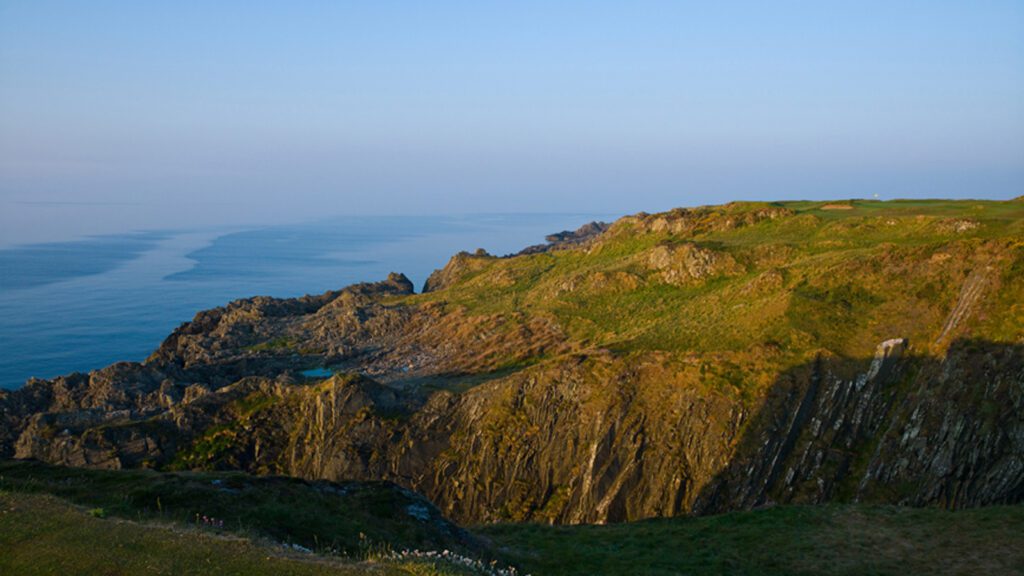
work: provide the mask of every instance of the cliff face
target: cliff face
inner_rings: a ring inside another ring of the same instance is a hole
[[[420,296],[403,276],[300,299],[254,298],[202,313],[174,332],[144,364],[121,363],[99,371],[34,382],[0,397],[0,455],[95,467],[234,468],[323,479],[386,479],[421,492],[457,521],[536,520],[562,523],[619,521],[692,512],[708,513],[780,502],[855,500],[958,507],[1021,501],[1024,486],[1024,209],[1013,203],[856,203],[842,213],[801,202],[787,205],[743,204],[628,217],[547,250],[535,249],[509,258],[459,254]],[[301,370],[326,367],[336,374],[327,379],[302,377]]]
[[[939,505],[952,508],[1021,501],[1024,490],[1024,347],[966,340],[953,343],[945,357],[907,357],[905,340],[882,342],[866,371],[850,374],[847,361],[818,361],[808,369],[802,383],[786,388],[782,398],[771,398],[738,447],[728,467],[700,494],[695,510],[714,511],[753,507],[770,501],[815,503],[850,499],[914,505]]]

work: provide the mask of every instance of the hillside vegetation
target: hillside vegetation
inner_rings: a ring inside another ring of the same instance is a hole
[[[102,370],[31,383],[0,398],[0,455],[85,467],[232,470],[330,480],[386,480],[426,495],[447,516],[464,523],[527,521],[563,524],[623,521],[748,509],[774,503],[811,504],[855,502],[960,508],[1021,502],[1024,490],[1024,203],[981,201],[738,203],[624,217],[608,226],[594,224],[509,257],[459,253],[417,293],[404,275],[299,299],[249,298],[201,313],[174,332],[144,364],[120,363]]]
[[[168,474],[72,470],[29,463],[2,463],[0,475],[0,574],[271,574],[486,575],[491,570],[518,566],[517,573],[549,576],[719,574],[776,575],[930,575],[1019,574],[1024,568],[1024,506],[1001,506],[957,512],[862,505],[789,506],[697,518],[662,519],[607,526],[547,526],[532,524],[503,524],[477,528],[467,540],[486,543],[495,562],[475,570],[452,561],[399,559],[389,552],[408,539],[409,517],[390,505],[368,512],[375,500],[362,500],[347,514],[339,514],[340,495],[324,495],[323,484],[247,477],[241,474]],[[215,511],[223,526],[193,519],[191,510]],[[236,492],[217,490],[217,479],[238,487]],[[372,547],[354,530],[375,534]],[[308,542],[312,551],[285,544]],[[160,508],[154,504],[154,496],[167,501]],[[282,486],[291,497],[282,499]],[[347,546],[355,552],[340,553]]]
[[[556,250],[513,258],[459,255],[461,270],[441,291],[403,298],[403,302],[439,302],[476,313],[523,314],[553,319],[575,346],[608,347],[616,351],[721,354],[747,353],[752,346],[770,346],[784,354],[777,364],[785,368],[808,359],[807,353],[821,350],[856,357],[870,353],[878,343],[895,336],[908,338],[914,350],[939,353],[956,333],[943,330],[968,278],[977,277],[996,296],[983,310],[973,334],[993,342],[1019,343],[1024,331],[1024,288],[1021,252],[1024,239],[1024,202],[854,201],[843,203],[744,203],[623,218],[584,249]],[[726,383],[733,386],[754,385],[749,376]]]

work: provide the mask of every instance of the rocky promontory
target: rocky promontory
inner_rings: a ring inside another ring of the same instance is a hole
[[[255,297],[203,312],[173,332],[144,363],[119,363],[97,371],[29,382],[19,390],[0,393],[0,456],[95,468],[232,469],[326,480],[387,480],[423,494],[458,521],[532,520],[558,523],[603,522],[750,508],[778,502],[861,501],[956,508],[1022,501],[1024,492],[1024,207],[1018,202],[850,202],[850,209],[832,210],[824,203],[742,203],[636,215],[549,237],[549,245],[507,257],[462,252],[431,277],[421,295],[403,275],[296,300]]]

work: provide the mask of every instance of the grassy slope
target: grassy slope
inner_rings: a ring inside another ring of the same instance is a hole
[[[1024,506],[994,507],[956,512],[857,505],[831,505],[811,507],[788,506],[709,517],[665,519],[607,526],[545,526],[526,523],[480,527],[477,532],[523,572],[536,575],[743,574],[785,575],[814,574],[1018,574],[1024,572]],[[6,462],[0,497],[0,574],[462,574],[450,565],[388,561],[356,562],[329,555],[292,553],[260,536],[272,533],[277,541],[301,541],[303,528],[278,518],[280,524],[226,525],[224,530],[196,527],[171,514],[160,516],[136,498],[126,497],[124,486],[152,484],[160,475],[117,472],[77,475],[79,471]],[[276,507],[271,490],[252,493],[246,501],[216,501],[225,517],[250,517],[254,510]],[[296,507],[306,523],[326,527],[337,521],[337,511],[328,507]],[[104,519],[88,512],[98,502],[106,503]],[[87,505],[81,508],[55,497],[54,493]],[[297,484],[297,491],[314,492],[308,485]]]
[[[474,258],[455,282],[444,290],[394,300],[407,303],[442,302],[473,314],[520,314],[554,319],[577,349],[605,348],[627,355],[655,351],[679,355],[698,351],[715,363],[734,362],[737,374],[777,373],[804,362],[822,350],[850,357],[869,357],[879,342],[894,337],[908,337],[913,352],[930,353],[968,275],[987,264],[979,256],[993,257],[997,288],[984,304],[985,313],[971,319],[970,335],[993,342],[1017,342],[1024,335],[1024,202],[922,200],[918,201],[852,201],[850,210],[824,209],[826,202],[739,203],[682,213],[620,219],[593,247],[508,258]],[[740,270],[683,285],[666,284],[647,263],[655,246],[692,243],[735,259]],[[787,209],[791,215],[737,227],[720,226],[722,221],[766,209]],[[650,229],[653,218],[687,218],[696,225],[678,233]],[[766,347],[783,352],[767,365],[750,352]],[[759,387],[743,378],[730,378],[741,391]],[[970,226],[957,231],[958,222]]]
[[[547,576],[570,575],[691,575],[734,574],[757,575],[853,575],[1024,574],[1024,506],[994,507],[954,512],[942,510],[850,505],[788,506],[708,517],[665,519],[605,526],[576,526],[502,525],[480,528],[481,533],[500,545],[522,569]]]
[[[478,559],[486,552],[472,538],[452,536],[450,524],[410,517],[406,506],[419,501],[384,483],[335,484],[276,477],[260,477],[237,473],[159,473],[147,470],[90,470],[52,466],[36,462],[0,461],[0,574],[304,574],[407,574],[427,576],[455,576],[477,573],[447,561],[396,558],[395,553],[404,550],[450,550]],[[313,554],[287,548],[296,545],[312,550]],[[203,517],[214,519],[213,524],[197,520]]]
[[[148,470],[107,471],[59,467],[33,462],[0,461],[0,489],[14,492],[51,494],[92,509],[102,509],[107,516],[136,520],[149,520],[193,524],[203,516],[222,521],[225,529],[318,550],[354,556],[364,555],[372,549],[452,549],[471,553],[476,551],[473,544],[449,532],[452,525],[420,520],[408,514],[408,506],[419,502],[398,489],[382,483],[314,483],[291,478],[252,476],[241,473],[159,473]]]
[[[143,574],[167,575],[214,574],[246,576],[275,575],[313,575],[416,574],[397,566],[332,562],[289,554],[281,547],[191,529],[92,517],[83,510],[50,496],[6,493],[0,492],[0,573],[23,576],[76,574],[113,576]]]

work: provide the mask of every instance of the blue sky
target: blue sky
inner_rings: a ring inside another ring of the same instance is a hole
[[[269,220],[358,213],[589,211],[622,213],[739,199],[942,196],[1007,198],[1024,193],[1024,3],[1018,1],[782,2],[55,2],[0,2],[0,211],[0,225],[26,222],[11,215],[34,203],[156,207],[148,217],[178,222],[193,218]]]

